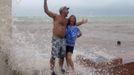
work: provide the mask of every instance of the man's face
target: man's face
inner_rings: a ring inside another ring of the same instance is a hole
[[[66,17],[67,17],[69,12],[68,9],[64,9],[62,12],[65,16]]]

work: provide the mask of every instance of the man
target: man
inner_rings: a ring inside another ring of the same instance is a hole
[[[58,58],[59,58],[59,64],[61,72],[64,73],[65,71],[63,68],[64,56],[65,58],[66,51],[65,34],[67,22],[66,16],[67,17],[69,12],[68,10],[69,8],[65,6],[60,8],[59,13],[61,14],[52,13],[54,12],[49,11],[47,4],[47,0],[44,0],[44,10],[47,15],[53,19],[53,26],[54,24],[53,28],[53,32],[52,43],[52,48],[50,62],[51,72],[52,70],[51,75],[56,75],[56,74],[54,70],[55,64],[55,59]]]

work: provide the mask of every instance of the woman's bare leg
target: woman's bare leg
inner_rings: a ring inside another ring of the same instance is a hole
[[[67,63],[68,67],[71,66],[71,67],[74,72],[74,64],[72,58],[72,54],[73,53],[69,52],[67,54],[66,60],[67,58]]]

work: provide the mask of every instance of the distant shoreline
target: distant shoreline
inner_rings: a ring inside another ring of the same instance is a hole
[[[116,17],[125,17],[130,18],[134,18],[134,16],[85,16],[75,15],[78,17],[88,17],[86,18],[95,17],[100,17],[98,18],[105,17],[111,18]],[[32,18],[50,18],[47,16],[13,16],[13,18],[21,18],[25,17]]]
[[[90,16],[92,17],[86,16],[79,16],[77,17],[78,21],[87,18],[85,19],[89,19],[89,22],[92,23],[113,23],[111,22],[120,23],[134,23],[134,16]],[[16,16],[18,17],[13,17],[13,21],[30,21],[31,22],[32,21],[36,21],[34,22],[39,21],[52,21],[52,19],[46,16]]]

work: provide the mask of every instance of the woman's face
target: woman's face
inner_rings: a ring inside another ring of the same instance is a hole
[[[75,21],[76,21],[74,16],[71,16],[70,19],[70,23],[71,25],[75,25]]]

